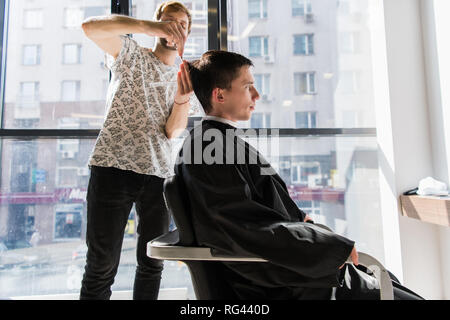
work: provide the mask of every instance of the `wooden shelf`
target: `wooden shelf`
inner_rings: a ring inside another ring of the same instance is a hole
[[[426,222],[444,226],[450,226],[450,196],[444,197],[422,196],[415,195],[409,196],[400,195],[400,199],[402,210],[402,215],[405,216]]]

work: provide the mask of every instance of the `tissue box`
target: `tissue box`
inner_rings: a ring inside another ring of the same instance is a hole
[[[409,196],[401,195],[400,199],[402,211],[402,215],[420,220],[426,222],[446,226],[450,226],[450,197],[422,196],[415,195]]]

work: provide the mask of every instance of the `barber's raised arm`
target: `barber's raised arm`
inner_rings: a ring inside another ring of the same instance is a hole
[[[108,16],[103,16],[91,17],[85,20],[82,24],[83,30],[87,37],[96,43],[101,49],[115,58],[117,58],[122,46],[121,35],[141,33],[153,36],[166,38],[169,42],[184,43],[185,39],[181,32],[182,28],[180,24],[175,21],[171,21],[157,22],[153,21],[136,19],[128,16],[118,15],[110,15]]]

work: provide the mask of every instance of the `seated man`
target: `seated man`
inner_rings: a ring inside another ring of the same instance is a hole
[[[357,266],[358,258],[353,241],[314,225],[309,217],[301,211],[290,197],[286,185],[259,153],[235,134],[236,122],[249,120],[259,98],[251,71],[252,62],[239,54],[223,51],[208,51],[200,59],[190,64],[190,72],[193,88],[207,115],[203,122],[192,130],[185,142],[178,157],[175,172],[186,190],[192,215],[195,235],[199,245],[211,247],[219,251],[240,256],[254,256],[266,259],[269,263],[224,262],[227,281],[239,299],[331,299],[333,287],[340,287],[342,278],[340,270],[349,257]]]

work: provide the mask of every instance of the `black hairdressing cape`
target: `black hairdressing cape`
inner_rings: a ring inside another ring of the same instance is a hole
[[[259,153],[250,145],[235,135],[233,127],[218,121],[206,120],[191,131],[180,152],[175,167],[176,174],[180,176],[188,195],[195,233],[199,244],[211,247],[218,251],[239,255],[249,255],[266,259],[269,263],[224,262],[228,281],[238,296],[244,299],[329,299],[332,287],[339,286],[339,268],[349,256],[354,245],[353,241],[309,223],[304,223],[305,213],[301,211],[290,197],[286,185]]]

